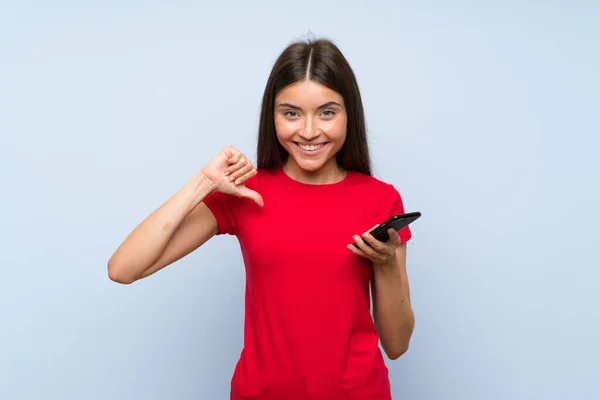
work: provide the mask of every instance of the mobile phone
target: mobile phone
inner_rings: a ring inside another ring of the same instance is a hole
[[[393,228],[397,232],[404,228],[422,216],[420,212],[411,212],[407,213],[393,216],[372,230],[370,234],[376,239],[383,242],[387,242],[389,239],[389,235],[387,232],[389,228]],[[367,246],[371,245],[366,241],[364,241]],[[355,247],[358,247],[356,243],[353,243]]]

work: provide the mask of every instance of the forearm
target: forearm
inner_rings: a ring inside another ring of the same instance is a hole
[[[130,281],[140,275],[154,263],[161,256],[174,233],[185,218],[214,188],[214,184],[202,174],[198,173],[165,203],[151,214],[134,229],[121,244],[109,261],[108,265],[109,273],[114,276],[119,276],[121,280]]]
[[[374,320],[378,331],[383,348],[391,359],[396,359],[407,351],[414,327],[415,319],[410,300],[410,291],[406,274],[406,269],[403,261],[399,260],[394,265],[386,267],[379,266],[374,268],[373,287]]]

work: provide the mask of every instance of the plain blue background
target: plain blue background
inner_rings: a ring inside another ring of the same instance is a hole
[[[181,261],[147,279],[125,287],[108,280],[105,262],[127,234],[146,216],[167,199],[225,145],[232,144],[254,158],[260,100],[269,71],[280,51],[291,41],[310,33],[335,40],[354,67],[364,98],[376,176],[395,185],[403,195],[407,211],[422,211],[409,247],[408,264],[417,324],[409,353],[389,364],[395,399],[441,400],[520,399],[600,399],[599,234],[599,136],[600,4],[592,1],[405,1],[250,2],[116,1],[1,2],[0,12],[0,191],[2,206],[0,304],[0,399],[226,399],[230,379],[242,345],[244,270],[234,237],[219,237]]]

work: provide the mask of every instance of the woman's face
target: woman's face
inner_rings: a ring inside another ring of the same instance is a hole
[[[275,98],[274,113],[275,127],[279,141],[289,154],[288,163],[294,163],[289,167],[294,169],[298,167],[305,172],[313,173],[325,168],[337,169],[335,155],[342,147],[346,138],[347,128],[347,116],[344,101],[340,94],[316,82],[309,80],[304,80],[295,83],[283,89]]]

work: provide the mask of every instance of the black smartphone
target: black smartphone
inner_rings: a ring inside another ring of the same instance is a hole
[[[397,232],[404,228],[422,216],[420,212],[410,212],[412,213],[407,213],[393,216],[369,232],[373,237],[380,241],[385,242],[389,241],[389,235],[387,232],[389,228],[393,228]],[[364,243],[368,246],[371,246],[365,239]],[[355,247],[358,247],[356,243],[353,243]]]

